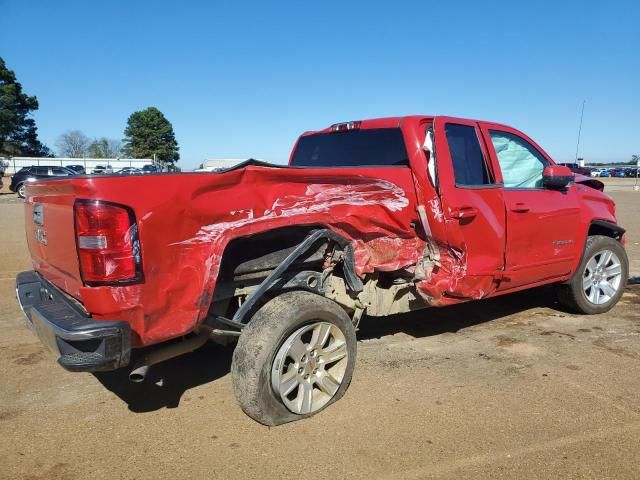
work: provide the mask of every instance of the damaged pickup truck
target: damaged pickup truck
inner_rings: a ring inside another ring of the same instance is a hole
[[[545,284],[556,284],[560,300],[567,307],[589,315],[608,311],[620,300],[628,275],[623,229],[617,224],[614,204],[599,180],[573,175],[567,167],[558,166],[531,138],[506,125],[448,117],[413,116],[347,122],[300,136],[285,167],[250,160],[221,173],[78,177],[39,181],[28,186],[25,207],[27,238],[34,269],[17,276],[17,294],[29,326],[56,355],[61,366],[71,371],[105,371],[132,366],[130,379],[141,382],[149,366],[198,348],[209,340],[237,340],[231,368],[235,395],[244,412],[262,424],[276,425],[313,415],[343,396],[351,380],[356,358],[356,332],[362,316],[374,317],[483,299]]]

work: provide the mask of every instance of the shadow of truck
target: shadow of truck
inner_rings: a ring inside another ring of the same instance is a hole
[[[131,383],[128,378],[129,368],[95,374],[96,378],[108,389],[124,401],[132,412],[145,412],[166,408],[177,408],[183,394],[191,388],[220,379],[229,373],[233,352],[233,346],[224,347],[210,342],[203,347],[191,353],[165,361],[152,367],[143,383]],[[380,318],[364,318],[360,325],[357,337],[362,340],[382,337],[400,332],[419,338],[448,333],[455,333],[465,328],[495,320],[531,309],[541,307],[550,307],[560,311],[565,311],[557,302],[553,286],[545,286],[508,295],[441,308],[435,308]],[[136,350],[133,354],[131,364],[145,352]]]

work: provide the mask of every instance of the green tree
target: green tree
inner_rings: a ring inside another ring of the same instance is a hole
[[[153,106],[141,111],[135,112],[129,117],[125,131],[125,143],[123,149],[124,154],[133,158],[151,158],[155,155],[158,160],[168,163],[173,163],[179,159],[179,148],[175,136],[172,125],[166,118],[161,111]]]
[[[15,73],[7,68],[4,60],[0,56],[0,155],[17,156],[51,156],[50,150],[38,140],[35,122],[30,113],[37,110],[39,106],[36,97],[27,95],[23,92],[21,84],[16,81]]]

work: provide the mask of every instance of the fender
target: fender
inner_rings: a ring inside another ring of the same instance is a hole
[[[611,237],[621,242],[623,237],[626,230],[622,227],[615,223],[609,221],[603,220],[593,220],[590,224],[588,232],[589,235],[603,235]]]

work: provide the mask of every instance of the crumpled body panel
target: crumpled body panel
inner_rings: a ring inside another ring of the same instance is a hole
[[[79,287],[78,296],[96,318],[123,318],[129,321],[140,345],[152,344],[190,332],[206,314],[212,297],[225,248],[231,240],[282,227],[306,225],[327,227],[353,242],[357,275],[362,276],[377,271],[413,270],[423,255],[426,243],[416,232],[417,215],[413,179],[410,168],[299,169],[250,166],[241,169],[210,175],[175,175],[138,177],[138,189],[149,193],[147,197],[133,201],[127,191],[107,177],[85,180],[84,194],[134,206],[140,234],[145,282],[139,285],[119,287]]]

